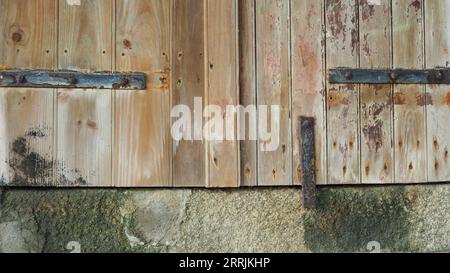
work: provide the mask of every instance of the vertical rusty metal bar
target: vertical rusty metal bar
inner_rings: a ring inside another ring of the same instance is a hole
[[[303,204],[305,208],[314,208],[317,206],[316,189],[316,170],[315,147],[315,135],[314,131],[315,125],[315,118],[302,116],[300,118],[300,139],[302,171],[302,182],[303,200]]]

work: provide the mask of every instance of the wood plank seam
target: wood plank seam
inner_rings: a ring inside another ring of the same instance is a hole
[[[427,21],[425,0],[421,0],[422,10],[422,42],[423,40],[422,50],[423,58],[422,69],[425,69],[427,67],[426,40],[426,27]],[[424,111],[425,121],[424,119],[425,125],[425,177],[426,181],[423,182],[429,182],[429,167],[428,169],[429,163],[429,156],[427,151],[428,149],[428,139],[429,135],[428,128],[428,102],[425,102]],[[427,89],[425,84],[422,88],[423,88],[423,91],[424,95],[426,101],[427,99]]]
[[[322,14],[321,19],[322,17],[322,31],[321,36],[322,34],[323,50],[322,48],[323,54],[323,59],[322,63],[323,75],[322,74],[324,88],[323,92],[324,118],[324,127],[325,137],[323,145],[325,145],[325,165],[321,167],[325,169],[324,174],[325,185],[330,184],[329,177],[329,172],[328,165],[329,167],[328,149],[329,145],[328,130],[328,110],[327,112],[328,106],[328,85],[326,73],[328,65],[327,64],[327,17],[326,10],[327,12],[326,4],[326,0],[321,0],[321,4],[322,6],[321,10]]]

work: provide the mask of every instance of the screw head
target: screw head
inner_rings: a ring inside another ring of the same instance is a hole
[[[24,84],[28,81],[27,80],[25,76],[24,75],[20,75],[18,81],[19,83]]]
[[[345,79],[347,80],[351,80],[353,77],[353,75],[351,71],[346,71],[344,75]]]
[[[436,79],[438,80],[442,80],[443,79],[443,75],[442,71],[437,71],[435,75]]]
[[[389,74],[389,76],[392,81],[396,81],[398,77],[397,73],[393,71]]]

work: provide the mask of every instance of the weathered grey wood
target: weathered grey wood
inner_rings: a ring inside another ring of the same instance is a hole
[[[426,135],[426,108],[427,100],[425,94],[425,87],[416,85],[394,85],[394,147],[395,177],[394,181],[398,183],[414,183],[427,181]],[[393,67],[399,67],[413,69],[422,69],[424,65],[424,43],[423,26],[424,22],[423,15],[423,0],[394,0],[392,9],[393,35]]]
[[[269,107],[276,105],[280,107],[280,112],[279,123],[275,125],[279,130],[279,141],[275,144],[278,144],[274,151],[268,146],[269,142],[260,141],[258,149],[258,185],[269,186],[292,185],[292,162],[291,99],[291,93],[290,36],[290,24],[289,1],[258,0],[256,3],[256,22],[257,78],[257,91],[259,112],[263,104]],[[271,121],[269,117],[265,128],[271,128]],[[260,123],[258,125],[261,130],[263,124]]]
[[[392,90],[392,85],[384,85],[364,84],[360,86],[360,116],[361,156],[361,171],[360,169],[362,183],[369,184],[392,183],[394,174],[393,171],[393,132],[392,127],[393,123]],[[360,1],[359,13],[360,61],[360,66],[364,68],[387,68],[391,66],[392,58],[391,50],[392,46],[391,37],[391,5],[389,0],[381,0],[377,3],[366,1]]]
[[[302,184],[302,174],[300,148],[298,140],[301,136],[301,130],[297,121],[299,116],[310,116],[315,117],[316,121],[315,132],[315,144],[317,180],[317,184],[327,184],[327,142],[325,92],[325,54],[324,11],[324,0],[291,1],[291,10],[292,22],[291,33],[292,55],[292,86],[293,154],[293,176],[294,184]]]
[[[360,183],[360,152],[359,145],[360,141],[359,126],[359,93],[358,86],[349,84],[345,85],[329,84],[327,87],[327,111],[328,180],[329,184],[355,184]],[[326,0],[326,28],[327,34],[326,47],[327,49],[326,56],[327,68],[346,66],[347,67],[358,67],[359,46],[358,33],[358,1],[354,0]]]
[[[427,106],[427,129],[428,181],[435,182],[450,181],[450,162],[449,158],[450,140],[450,85],[428,85],[426,98],[430,99]],[[425,2],[425,16],[426,20],[425,27],[425,46],[426,64],[427,68],[432,68],[437,66],[446,67],[449,72],[450,60],[450,0],[437,0],[431,1],[429,0]]]
[[[255,0],[238,0],[239,10],[239,61],[240,65],[239,72],[239,81],[240,85],[239,94],[239,103],[246,107],[250,105],[257,105],[256,82],[256,35],[255,30],[256,26],[255,7]],[[250,126],[253,122],[256,131],[258,118],[249,116],[245,118],[246,126],[246,140],[241,141],[240,146],[240,160],[241,186],[256,186],[258,181],[257,158],[258,140],[248,140]]]

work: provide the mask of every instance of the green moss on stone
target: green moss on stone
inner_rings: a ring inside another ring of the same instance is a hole
[[[403,187],[390,187],[370,189],[365,188],[341,189],[323,189],[319,191],[318,196],[319,204],[317,209],[307,211],[304,215],[305,244],[312,252],[350,252],[367,251],[367,244],[372,240],[380,243],[383,251],[411,251],[408,238],[409,230],[408,212],[412,204],[410,198],[406,196]]]
[[[42,252],[70,252],[66,248],[68,242],[75,241],[80,243],[82,252],[148,252],[159,251],[158,248],[150,248],[143,246],[132,246],[126,232],[126,225],[130,223],[129,215],[122,210],[127,207],[127,197],[124,192],[111,190],[35,190],[31,191],[21,190],[12,192],[5,192],[4,200],[2,205],[3,211],[9,211],[5,215],[1,215],[1,221],[9,221],[18,216],[23,224],[32,223],[37,225],[38,233],[43,236]]]

